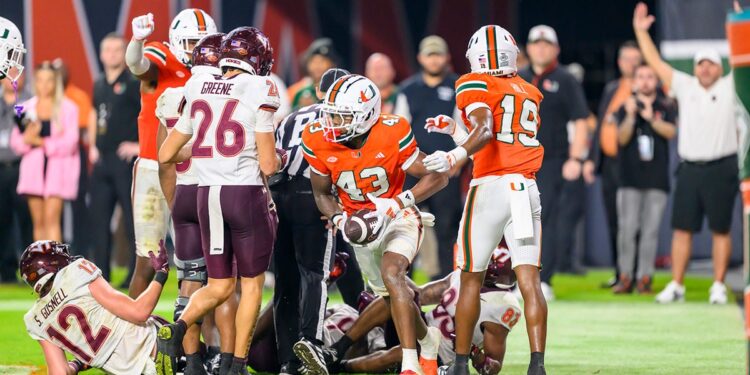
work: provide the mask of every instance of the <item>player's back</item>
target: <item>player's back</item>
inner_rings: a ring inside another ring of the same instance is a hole
[[[417,143],[411,131],[411,127],[407,120],[399,116],[391,115],[382,115],[372,127],[368,135],[360,135],[367,138],[363,146],[358,149],[352,149],[341,143],[329,142],[324,138],[322,126],[317,121],[308,125],[302,136],[302,150],[313,171],[321,175],[329,175],[336,186],[345,210],[349,213],[362,209],[374,209],[375,205],[366,198],[368,192],[380,198],[392,198],[401,193],[406,176],[405,171],[418,155]]]
[[[101,275],[101,271],[93,264],[84,259],[78,259],[62,269],[56,274],[50,292],[38,300],[24,317],[26,328],[31,337],[36,340],[46,340],[62,348],[80,360],[94,367],[103,367],[126,335],[132,337],[134,331],[153,330],[153,327],[139,326],[119,318],[99,304],[89,290],[88,285]],[[143,355],[131,358],[149,358],[151,347],[139,348]],[[135,366],[139,365],[143,367],[143,363],[130,365]],[[148,335],[137,335],[143,337]]]
[[[189,116],[194,137],[191,160],[195,168],[201,186],[234,185],[263,185],[263,180],[259,165],[255,136],[256,127],[262,111],[275,112],[279,105],[278,91],[269,77],[246,74],[241,74],[228,78],[210,75],[196,76],[185,85],[186,116]]]
[[[456,101],[466,125],[473,126],[467,117],[474,109],[487,106],[493,114],[493,139],[474,155],[473,173],[475,178],[497,175],[512,174],[522,174],[528,178],[533,178],[541,165],[544,153],[543,147],[536,138],[540,124],[539,109],[543,96],[538,89],[518,76],[498,77],[487,74],[469,73],[460,77],[456,84]]]

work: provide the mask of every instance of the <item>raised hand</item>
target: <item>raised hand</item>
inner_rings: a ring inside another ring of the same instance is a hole
[[[159,252],[155,255],[152,250],[148,252],[150,260],[151,265],[156,272],[164,272],[168,273],[169,271],[168,253],[164,243],[164,240],[160,240],[159,245]]]
[[[634,12],[633,21],[633,26],[636,31],[648,31],[651,26],[655,20],[654,16],[648,14],[648,8],[646,4],[642,2],[637,4]]]
[[[434,132],[444,134],[451,135],[455,132],[456,126],[456,122],[450,117],[442,114],[435,117],[427,118],[424,128],[430,133]]]
[[[148,14],[135,17],[131,22],[132,26],[132,30],[133,38],[137,40],[144,40],[154,31],[154,27],[153,14],[148,12]]]

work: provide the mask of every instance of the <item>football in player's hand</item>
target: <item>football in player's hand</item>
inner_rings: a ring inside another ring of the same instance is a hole
[[[363,245],[374,241],[378,235],[373,229],[377,222],[377,218],[374,217],[367,219],[364,216],[372,211],[365,209],[361,209],[352,214],[347,220],[343,227],[347,238],[354,244]]]

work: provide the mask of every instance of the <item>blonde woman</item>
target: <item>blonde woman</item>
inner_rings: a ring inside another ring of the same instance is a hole
[[[62,241],[61,224],[61,216],[64,200],[76,199],[80,167],[78,145],[78,108],[72,101],[64,98],[61,77],[49,62],[44,62],[35,69],[35,96],[23,104],[24,110],[24,120],[21,125],[13,129],[11,137],[11,146],[15,152],[22,156],[17,192],[27,197],[33,224],[34,240],[49,240]]]

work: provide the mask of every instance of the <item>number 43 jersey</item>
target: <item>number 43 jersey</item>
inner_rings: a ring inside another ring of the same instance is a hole
[[[473,176],[475,179],[488,176],[498,176],[508,174],[520,174],[532,179],[541,166],[544,153],[543,147],[536,138],[541,121],[539,117],[539,106],[543,97],[538,89],[518,76],[506,77],[496,77],[488,74],[470,73],[460,77],[456,84],[456,102],[464,121],[471,131],[472,125],[467,116],[473,111],[481,107],[488,108],[493,114],[493,139],[479,151],[474,154]]]
[[[55,276],[52,287],[46,296],[39,298],[31,309],[25,314],[24,319],[27,331],[33,339],[47,341],[74,355],[78,359],[96,368],[112,368],[106,363],[121,344],[129,346],[129,368],[140,370],[148,359],[155,343],[154,327],[146,325],[142,326],[131,323],[117,317],[98,303],[89,290],[89,284],[101,276],[101,271],[92,263],[84,259],[78,259],[62,269]],[[131,339],[141,341],[128,343]]]
[[[191,162],[197,174],[200,186],[263,185],[263,180],[259,165],[255,136],[256,132],[274,133],[272,116],[280,105],[278,89],[270,77],[243,73],[229,78],[212,75],[195,75],[186,83],[184,91],[186,106],[174,129],[183,134],[194,134]]]
[[[353,149],[342,144],[325,140],[322,128],[318,122],[310,123],[303,132],[301,147],[305,158],[308,162],[313,173],[330,177],[337,189],[345,211],[350,214],[361,209],[375,210],[375,205],[365,196],[369,193],[382,198],[392,198],[402,192],[405,176],[405,171],[417,158],[419,151],[409,123],[404,118],[393,115],[381,115],[377,122],[371,129],[366,139],[363,146],[358,149]]]

